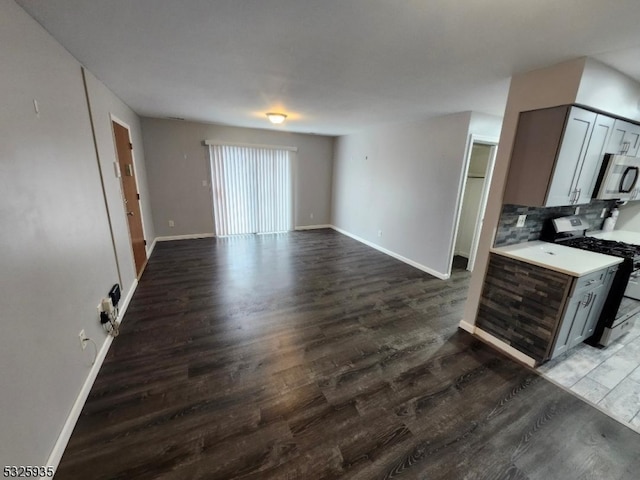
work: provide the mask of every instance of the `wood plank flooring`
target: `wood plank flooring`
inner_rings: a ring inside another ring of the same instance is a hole
[[[158,243],[116,338],[96,381],[56,475],[56,479],[480,479],[636,479],[640,466],[640,436],[587,404],[458,330],[468,283],[468,272],[456,270],[449,281],[438,280],[335,232],[324,230],[285,234]]]

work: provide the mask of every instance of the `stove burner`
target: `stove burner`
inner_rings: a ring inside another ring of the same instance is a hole
[[[640,247],[622,242],[618,242],[610,240],[606,240],[590,237],[576,237],[560,242],[567,246],[591,251],[604,254],[621,257],[635,259],[640,259]]]

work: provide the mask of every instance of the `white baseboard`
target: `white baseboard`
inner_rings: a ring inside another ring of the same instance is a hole
[[[108,335],[98,353],[95,361],[77,397],[54,446],[45,466],[50,466],[57,470],[61,459],[90,392],[93,385],[111,345],[113,341],[114,337]],[[119,316],[116,322],[121,323],[138,284],[138,280],[135,279],[125,298],[119,311]],[[39,477],[43,480],[50,480],[50,477]]]
[[[158,241],[165,241],[182,240],[193,239],[208,238],[215,237],[215,233],[202,233],[198,234],[188,234],[184,235],[164,236],[160,236],[155,238],[154,243]]]
[[[464,320],[459,321],[459,328],[468,332],[472,334],[474,334],[476,329],[475,325],[471,324]]]
[[[148,248],[146,253],[147,255],[147,259],[150,258],[150,257],[153,252],[157,242],[157,238],[155,238],[152,243],[150,247]]]
[[[484,331],[477,327],[474,327],[475,331],[474,334],[481,339],[507,354],[507,355],[524,364],[533,368],[537,366],[537,361],[507,344],[489,333]]]
[[[353,234],[333,225],[329,226],[338,232],[350,237],[362,243],[375,249],[392,257],[416,268],[427,273],[443,280],[447,280],[451,275],[439,272],[387,249]]]
[[[323,224],[321,225],[316,225],[296,226],[295,229],[297,231],[309,230],[320,229],[328,229],[333,228],[333,226],[329,224]]]
[[[129,291],[123,301],[121,306],[119,310],[119,314],[118,316],[117,323],[121,323],[122,319],[128,308],[129,304],[138,285],[138,280],[134,279],[133,283],[129,290]]]

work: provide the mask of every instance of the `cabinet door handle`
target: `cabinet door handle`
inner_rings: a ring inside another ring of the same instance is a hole
[[[630,148],[630,142],[626,141],[628,142],[623,142],[621,152],[623,154],[627,154]]]
[[[576,197],[577,189],[573,189],[575,190],[571,191],[569,201],[570,199],[570,204],[574,204],[576,201]]]
[[[592,300],[594,295],[593,292],[590,292],[587,297],[586,301],[583,301],[583,303],[584,307],[585,307],[589,306]]]

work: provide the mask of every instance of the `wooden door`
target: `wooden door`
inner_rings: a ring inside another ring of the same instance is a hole
[[[127,217],[130,236],[134,258],[136,272],[139,277],[146,262],[146,250],[140,211],[139,197],[133,162],[132,151],[133,146],[130,140],[128,129],[115,122],[112,122],[115,140],[117,156],[120,169],[122,185],[124,197],[124,206]]]

